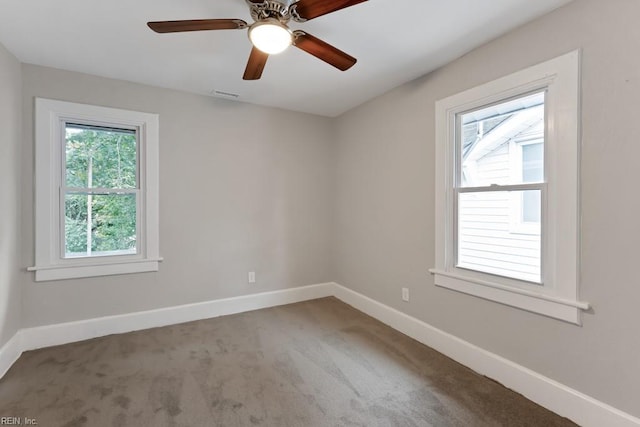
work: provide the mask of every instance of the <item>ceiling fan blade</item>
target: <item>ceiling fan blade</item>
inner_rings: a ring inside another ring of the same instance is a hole
[[[291,7],[298,15],[301,18],[305,20],[310,20],[320,16],[340,10],[366,1],[368,0],[300,0],[291,6]]]
[[[269,55],[265,53],[254,47],[253,46],[245,71],[243,77],[244,80],[258,80],[261,76]]]
[[[294,31],[294,40],[293,44],[300,49],[343,71],[345,71],[353,66],[357,61],[355,58],[317,38],[300,30]]]
[[[240,19],[203,19],[201,20],[189,20],[167,21],[148,22],[147,25],[154,31],[158,33],[186,32],[189,31],[215,30],[236,29],[241,29],[249,27],[246,22]]]

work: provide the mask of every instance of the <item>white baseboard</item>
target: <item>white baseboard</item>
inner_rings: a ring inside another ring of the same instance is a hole
[[[585,427],[640,427],[640,419],[624,412],[495,354],[487,351],[408,315],[335,283],[335,297],[416,340],[436,350],[479,373],[495,380],[544,407]]]
[[[17,332],[4,346],[0,347],[0,378],[2,378],[24,351],[70,343],[108,335],[152,328],[227,315],[332,296],[334,289],[334,283],[326,283],[229,298],[199,303],[190,304],[132,313],[23,329]]]
[[[544,407],[585,427],[640,427],[640,419],[619,410],[504,358],[485,350],[399,311],[335,283],[325,283],[186,305],[39,327],[22,329],[0,349],[0,379],[24,351],[94,338],[111,334],[122,333],[221,316],[331,296],[335,297],[397,330],[438,351],[481,374],[493,379]]]
[[[21,341],[22,335],[21,331],[18,331],[4,346],[0,347],[0,378],[2,378],[13,364],[16,362],[22,353],[22,345]]]
[[[153,328],[233,314],[309,300],[325,297],[333,296],[334,283],[327,283],[253,294],[242,296],[139,312],[37,327],[23,329],[21,343],[23,351],[64,344],[109,335]]]

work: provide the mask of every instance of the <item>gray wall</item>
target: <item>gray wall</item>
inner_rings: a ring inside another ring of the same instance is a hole
[[[6,343],[20,327],[21,317],[21,299],[18,274],[19,228],[19,181],[20,169],[19,165],[21,118],[21,74],[19,61],[0,44],[0,347]]]
[[[31,65],[23,65],[24,139],[22,162],[23,223],[22,278],[24,285],[24,327],[29,327],[144,310],[330,281],[329,254],[330,217],[329,213],[332,128],[327,118],[256,106]],[[160,114],[160,250],[165,260],[156,273],[37,283],[23,270],[34,263],[33,206],[33,106],[35,96]],[[256,271],[257,284],[247,285],[247,271]]]
[[[637,276],[640,200],[636,178],[640,156],[638,133],[638,101],[640,97],[640,28],[637,24],[640,8],[638,0],[578,0],[474,51],[434,73],[400,87],[383,96],[349,112],[338,119],[336,186],[334,262],[337,282],[427,322],[443,330],[637,416],[640,416],[640,341],[638,337],[640,288]],[[427,269],[434,266],[434,102],[439,99],[578,48],[583,48],[582,229],[581,298],[593,304],[593,312],[584,315],[584,325],[579,327],[434,286]],[[411,303],[402,303],[400,287],[410,287]]]

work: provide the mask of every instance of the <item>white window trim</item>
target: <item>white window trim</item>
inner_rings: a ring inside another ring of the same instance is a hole
[[[443,287],[576,324],[581,324],[581,310],[589,310],[589,304],[578,300],[579,260],[579,148],[580,52],[576,50],[567,54],[441,100],[436,103],[436,229],[436,252],[435,267],[430,270],[437,286]],[[539,90],[546,90],[545,179],[547,192],[543,205],[543,232],[546,238],[542,242],[543,286],[455,267],[455,241],[454,194],[456,150],[456,116],[461,113]]]
[[[155,271],[159,270],[158,263],[162,260],[159,251],[159,115],[39,98],[35,99],[35,242],[35,266],[27,268],[35,273],[35,281],[45,281]],[[73,120],[87,123],[134,128],[138,130],[140,165],[139,171],[141,201],[138,215],[140,240],[137,254],[84,258],[63,258],[61,251],[61,211],[59,194],[62,176],[62,151],[61,147],[64,122]]]

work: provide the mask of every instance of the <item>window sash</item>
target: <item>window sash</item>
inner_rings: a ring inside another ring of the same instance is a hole
[[[530,184],[504,185],[494,185],[482,187],[475,187],[453,188],[453,219],[453,238],[452,242],[453,250],[453,268],[465,270],[484,275],[503,278],[527,286],[544,287],[545,283],[546,233],[546,220],[547,216],[546,209],[547,183],[532,183]],[[529,190],[540,191],[541,204],[540,243],[540,282],[535,282],[496,273],[491,273],[467,267],[460,266],[460,250],[459,246],[460,230],[460,214],[461,212],[459,204],[460,194],[498,192],[531,191]]]
[[[96,130],[116,132],[124,132],[134,134],[136,139],[136,168],[135,175],[136,185],[134,189],[140,190],[144,187],[141,181],[143,175],[141,172],[141,166],[144,161],[142,155],[144,154],[141,142],[140,127],[138,126],[115,125],[96,121],[84,120],[77,120],[61,119],[60,126],[60,143],[61,175],[60,179],[61,187],[64,187],[67,181],[66,176],[67,169],[66,156],[66,132],[67,126],[78,128],[84,128],[88,130]]]
[[[79,194],[98,195],[121,194],[138,194],[141,190],[137,188],[116,188],[78,187],[61,187],[61,192],[68,194]]]
[[[504,185],[500,185],[494,184],[489,186],[475,187],[456,187],[453,189],[456,194],[461,193],[488,192],[496,192],[503,191],[507,192],[512,191],[543,190],[547,188],[547,184],[543,182],[539,183],[528,183],[522,184]]]
[[[59,244],[58,251],[58,258],[62,263],[80,259],[88,259],[120,257],[138,257],[143,255],[142,249],[144,234],[142,204],[142,191],[139,189],[115,189],[93,188],[61,187],[59,194],[59,214],[58,240]],[[120,253],[93,255],[78,257],[66,257],[66,243],[65,202],[67,194],[86,195],[124,195],[131,194],[135,195],[136,207],[136,251],[128,253]]]

